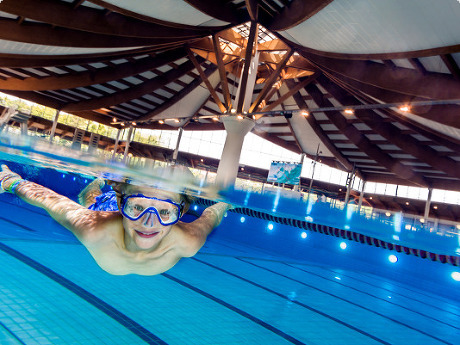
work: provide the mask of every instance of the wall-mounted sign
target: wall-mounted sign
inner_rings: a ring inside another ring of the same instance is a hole
[[[300,183],[300,177],[302,169],[302,164],[298,163],[287,162],[273,161],[271,164],[267,180],[267,182],[273,182],[289,184],[296,185]]]

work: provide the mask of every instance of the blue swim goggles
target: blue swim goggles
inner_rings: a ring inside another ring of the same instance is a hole
[[[182,214],[184,204],[184,200],[179,204],[169,199],[160,199],[153,197],[148,197],[142,194],[138,194],[134,195],[122,196],[121,203],[121,212],[123,216],[133,221],[136,221],[140,219],[148,213],[154,213],[157,217],[161,225],[165,226],[172,225],[178,222]]]

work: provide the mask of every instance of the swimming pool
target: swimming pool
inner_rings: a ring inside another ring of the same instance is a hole
[[[214,231],[201,251],[194,258],[183,258],[172,270],[157,276],[113,276],[101,270],[83,246],[69,233],[42,211],[26,204],[13,196],[2,194],[0,200],[0,344],[284,344],[458,344],[460,307],[459,282],[452,279],[452,272],[459,271],[458,267],[356,242],[230,211],[219,228]],[[74,198],[87,179],[77,174],[31,167],[32,179]],[[392,263],[387,259],[393,254],[398,260]],[[204,208],[196,204],[196,213]]]

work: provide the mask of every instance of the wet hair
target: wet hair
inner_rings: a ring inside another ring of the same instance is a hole
[[[186,167],[178,165],[164,167],[155,169],[154,173],[153,175],[159,178],[159,183],[156,185],[146,185],[147,188],[155,188],[163,190],[168,190],[163,188],[172,182],[170,181],[178,182],[185,187],[180,191],[176,192],[184,203],[185,204],[182,213],[182,215],[186,213],[190,206],[195,202],[196,198],[190,194],[191,189],[186,186],[192,184],[194,177],[190,170]],[[130,180],[126,178],[120,178],[116,181],[108,178],[107,182],[116,193],[118,199],[119,201],[127,187],[132,185]],[[142,188],[142,185],[138,186]]]

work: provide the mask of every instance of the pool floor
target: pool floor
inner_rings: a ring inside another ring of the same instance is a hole
[[[223,344],[448,344],[458,344],[460,311],[458,300],[452,300],[439,296],[374,275],[319,266],[315,264],[296,262],[235,243],[212,240],[193,258],[182,259],[174,268],[162,275],[148,277],[132,275],[128,276],[113,276],[102,271],[94,262],[84,247],[72,241],[18,240],[3,237],[0,244],[0,344]]]

